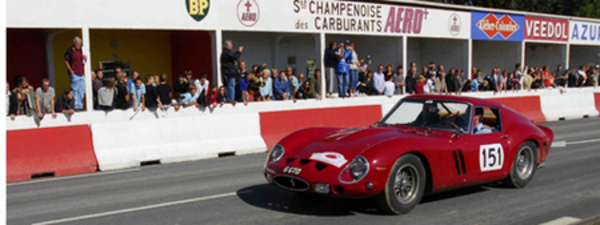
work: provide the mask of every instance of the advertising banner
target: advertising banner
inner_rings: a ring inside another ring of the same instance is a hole
[[[599,45],[600,45],[600,23],[580,22],[570,21],[570,29],[569,42],[573,44]]]
[[[569,38],[569,21],[567,20],[553,19],[537,17],[533,17],[525,16],[525,39],[530,40],[556,41],[563,42],[567,42]]]
[[[222,14],[219,18],[224,29],[266,30],[338,33],[353,34],[384,34],[388,35],[457,38],[467,39],[471,36],[468,27],[470,23],[470,13],[463,12],[408,6],[357,2],[325,0],[235,0],[233,1],[214,1]]]
[[[509,41],[524,41],[524,16],[508,14],[472,11],[471,16],[471,29],[472,39],[477,40],[486,40]]]
[[[66,1],[37,1],[34,6],[27,1],[8,0],[7,27],[78,27],[85,26],[90,28],[141,29],[228,30],[238,31],[332,33],[430,37],[467,39],[471,36],[470,31],[471,17],[469,12],[400,5],[349,1],[321,0],[177,0],[170,1],[156,0],[134,0],[124,1],[114,0],[94,1],[84,4],[71,5]],[[93,13],[54,13],[64,11],[65,7],[75,12],[95,12]]]

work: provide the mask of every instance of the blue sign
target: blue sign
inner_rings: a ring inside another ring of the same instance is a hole
[[[508,14],[485,12],[481,12],[473,11],[471,14],[471,34],[473,40],[486,40],[509,41],[523,41],[524,39],[525,20],[524,16]]]

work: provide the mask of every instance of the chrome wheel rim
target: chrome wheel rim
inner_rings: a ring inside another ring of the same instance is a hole
[[[416,198],[419,185],[419,175],[416,168],[412,165],[404,165],[396,172],[394,182],[394,193],[396,198],[400,203],[404,204],[408,203],[412,201]]]
[[[535,162],[533,150],[528,146],[523,146],[519,151],[517,155],[516,162],[517,175],[523,180],[528,179],[531,175],[533,171]]]

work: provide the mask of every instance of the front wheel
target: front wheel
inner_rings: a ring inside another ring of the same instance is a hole
[[[417,156],[410,154],[401,157],[397,160],[388,178],[384,191],[377,198],[379,208],[388,213],[399,214],[405,214],[412,210],[420,201],[424,193],[426,182],[426,176],[425,169],[422,162]]]
[[[530,141],[525,141],[519,148],[516,155],[512,165],[510,174],[508,178],[504,182],[507,186],[517,188],[521,188],[526,186],[532,179],[535,173],[537,166],[537,149],[535,144]]]

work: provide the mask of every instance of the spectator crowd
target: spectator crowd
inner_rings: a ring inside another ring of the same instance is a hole
[[[290,67],[281,70],[268,68],[266,64],[247,66],[245,60],[240,60],[244,47],[240,46],[233,52],[233,41],[226,40],[220,59],[222,76],[224,85],[210,84],[206,73],[200,73],[198,77],[188,70],[177,76],[176,82],[172,86],[167,83],[168,75],[147,74],[143,80],[137,70],[127,74],[118,66],[115,70],[115,76],[104,76],[103,70],[99,69],[92,71],[93,109],[109,111],[114,109],[127,110],[165,110],[172,107],[177,110],[183,107],[213,108],[227,103],[232,104],[242,103],[246,105],[250,102],[291,100],[295,102],[300,99],[344,98],[360,96],[418,94],[434,93],[443,94],[458,94],[465,92],[493,91],[494,93],[528,91],[546,88],[551,89],[558,88],[562,92],[564,88],[594,86],[599,86],[600,65],[582,65],[575,69],[564,69],[560,64],[552,72],[548,66],[536,67],[523,66],[519,64],[510,69],[494,68],[485,74],[474,66],[471,70],[471,78],[466,77],[463,69],[449,68],[432,62],[420,68],[412,61],[405,75],[403,66],[381,65],[372,68],[370,55],[360,60],[354,43],[350,41],[330,43],[324,53],[325,70],[316,69],[306,74],[301,72],[297,73]],[[71,88],[61,92],[58,98],[48,79],[43,79],[42,86],[34,90],[25,76],[16,76],[12,91],[7,81],[7,104],[8,116],[14,119],[16,115],[34,116],[37,120],[42,120],[47,113],[56,118],[58,112],[69,115],[82,109],[85,90],[83,68],[87,57],[81,53],[81,39],[75,38],[72,46],[65,52],[65,64],[71,80]],[[321,75],[326,77],[323,85]],[[320,93],[324,84],[325,93]],[[333,93],[337,88],[337,96]]]

